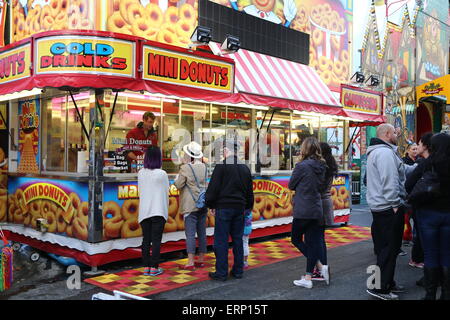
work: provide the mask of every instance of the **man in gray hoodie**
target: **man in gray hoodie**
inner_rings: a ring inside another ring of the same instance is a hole
[[[377,137],[371,140],[367,153],[367,201],[373,216],[373,221],[371,229],[375,252],[377,256],[377,265],[380,269],[381,275],[381,286],[366,290],[371,295],[384,300],[394,300],[398,299],[397,293],[405,290],[401,287],[395,284],[394,275],[397,257],[401,247],[404,224],[404,207],[406,196],[405,186],[406,176],[406,168],[397,150],[397,135],[393,126],[389,124],[382,124],[377,129]]]

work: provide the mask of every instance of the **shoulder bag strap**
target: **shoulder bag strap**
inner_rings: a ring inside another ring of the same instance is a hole
[[[196,184],[199,189],[201,189],[198,181],[193,168],[192,168],[191,164],[188,164],[193,174]]]

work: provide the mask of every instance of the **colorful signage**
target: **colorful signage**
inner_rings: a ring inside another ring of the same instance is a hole
[[[278,183],[274,181],[262,179],[258,179],[253,181],[253,189],[254,193],[265,193],[273,195],[278,198],[282,198],[281,197],[285,192],[285,188]]]
[[[9,177],[8,184],[8,222],[24,225],[36,229],[38,219],[45,219],[46,223],[47,232],[56,233],[86,241],[88,236],[88,213],[89,209],[88,202],[88,184],[79,182],[69,181],[20,177]]]
[[[425,88],[421,92],[427,95],[439,95],[440,92],[443,91],[444,88],[442,87],[440,83],[435,83],[433,82],[425,86]]]
[[[382,107],[382,95],[376,93],[370,92],[357,88],[342,85],[341,96],[341,102],[344,108],[353,111],[361,112],[363,113],[380,114]]]
[[[52,184],[46,183],[36,183],[26,187],[23,191],[23,197],[25,204],[29,205],[28,204],[33,201],[41,199],[46,199],[51,201],[55,203],[61,207],[64,211],[68,210],[70,204],[69,197],[66,192],[65,192],[60,188]]]
[[[60,36],[62,37],[41,38],[36,41],[36,51],[35,58],[36,74],[49,74],[72,73],[95,74],[120,76],[133,78],[135,75],[135,42],[108,38],[84,36]]]
[[[39,138],[39,128],[40,106],[40,101],[37,97],[37,99],[22,101],[19,102],[19,137],[18,172],[23,173],[39,173],[39,148],[38,144]]]
[[[25,44],[25,45],[6,51],[0,53],[0,84],[6,83],[25,78],[30,76],[31,60],[31,44]]]
[[[450,98],[450,75],[446,75],[437,79],[421,85],[416,88],[417,99],[418,103],[422,98],[434,96],[442,96],[447,98],[447,104],[449,104]]]
[[[234,84],[234,65],[230,63],[196,56],[186,53],[164,50],[158,48],[145,45],[143,49],[143,78],[146,80],[175,84],[184,86],[201,88],[210,90],[226,92],[232,92]]]

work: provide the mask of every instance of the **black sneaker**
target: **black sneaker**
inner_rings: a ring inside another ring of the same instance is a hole
[[[214,272],[209,272],[209,276],[212,280],[221,281],[226,281],[227,279],[226,277],[222,277],[218,275]]]
[[[372,296],[382,300],[397,300],[399,299],[398,295],[395,294],[391,292],[387,293],[380,293],[374,290],[368,289],[365,291]]]

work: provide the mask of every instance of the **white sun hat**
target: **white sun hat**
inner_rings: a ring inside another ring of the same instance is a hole
[[[183,147],[183,151],[189,156],[196,159],[199,159],[203,157],[202,148],[197,142],[193,141]]]

